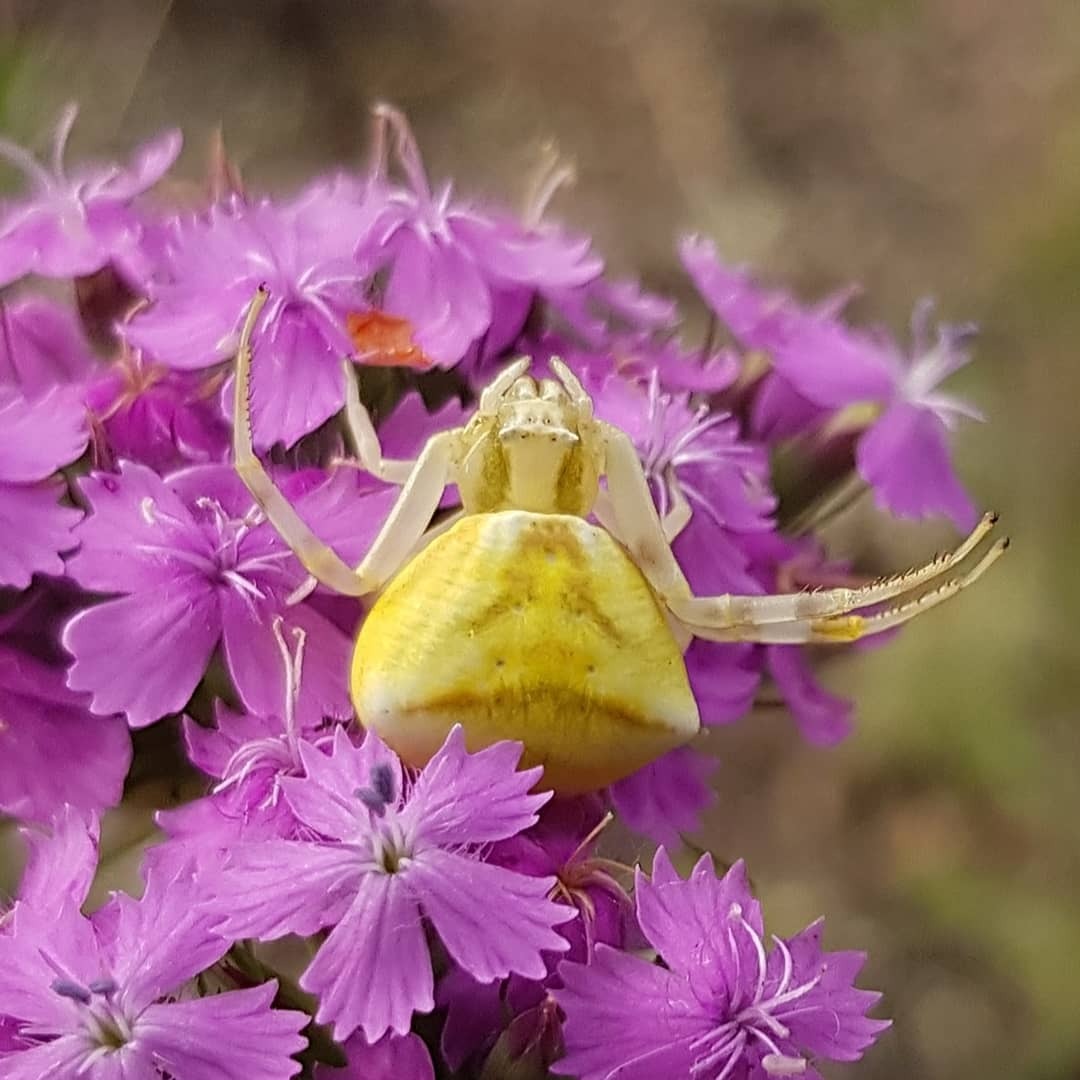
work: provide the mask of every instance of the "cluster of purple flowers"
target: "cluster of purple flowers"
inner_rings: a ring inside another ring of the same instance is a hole
[[[230,465],[229,366],[254,289],[269,286],[253,359],[254,440],[301,517],[346,560],[358,563],[389,512],[396,489],[342,460],[343,357],[360,369],[387,457],[411,457],[431,434],[456,424],[497,367],[513,356],[564,357],[594,398],[597,414],[632,435],[660,512],[687,504],[692,514],[673,547],[697,593],[757,593],[856,581],[814,538],[815,511],[855,481],[900,516],[945,515],[967,528],[975,514],[949,463],[948,431],[973,410],[938,387],[967,357],[970,327],[929,328],[929,308],[917,307],[910,350],[843,317],[847,294],[807,306],[724,263],[707,239],[686,237],[679,257],[728,344],[687,345],[674,303],[607,275],[589,241],[544,219],[559,171],[542,180],[521,217],[473,204],[430,182],[404,117],[380,106],[375,167],[318,179],[287,199],[251,195],[223,168],[200,206],[178,209],[147,193],[172,167],[181,139],[172,131],[138,149],[126,166],[64,163],[74,108],[63,114],[48,164],[1,140],[0,153],[29,184],[0,217],[0,392],[0,811],[22,822],[30,857],[18,894],[0,912],[0,1075],[16,1078],[271,1080],[299,1074],[356,1078],[513,1075],[734,1080],[817,1075],[815,1061],[856,1059],[888,1023],[865,1016],[878,995],[853,987],[863,955],[822,951],[819,924],[769,945],[741,863],[719,877],[707,857],[683,880],[660,847],[647,877],[596,853],[611,810],[633,829],[671,847],[710,803],[711,760],[683,747],[596,796],[552,800],[538,769],[517,770],[521,747],[504,742],[470,755],[458,728],[419,773],[353,724],[345,678],[359,608],[306,586],[306,572],[263,517]],[[101,812],[119,803],[132,760],[131,730],[164,721],[182,726],[188,760],[211,778],[206,796],[158,815],[163,840],[146,851],[142,899],[121,894],[87,914]],[[849,731],[852,706],[819,686],[802,648],[694,643],[686,661],[706,725],[745,717],[763,678],[775,682],[805,739],[831,745]],[[266,944],[289,934],[306,940],[300,952]]]

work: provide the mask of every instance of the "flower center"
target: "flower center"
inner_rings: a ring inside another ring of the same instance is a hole
[[[717,1026],[693,1042],[691,1048],[700,1052],[691,1069],[691,1077],[714,1080],[726,1080],[735,1070],[747,1049],[765,1050],[760,1065],[770,1077],[802,1076],[809,1062],[790,1043],[790,1030],[782,1021],[789,1007],[802,999],[816,987],[824,975],[824,968],[816,976],[801,983],[793,982],[794,957],[786,943],[774,936],[773,940],[782,957],[783,967],[777,984],[766,992],[767,960],[763,939],[744,917],[741,906],[736,903],[731,907],[725,929],[728,945],[736,974],[736,982],[722,1015],[717,1018]],[[751,946],[757,972],[739,972],[744,957],[738,938],[740,934]],[[752,973],[753,987],[749,995],[744,990]]]
[[[85,986],[76,980],[60,976],[52,982],[50,989],[59,996],[74,1002],[79,1006],[81,1025],[96,1048],[82,1067],[86,1068],[96,1058],[120,1049],[132,1041],[134,1037],[132,1021],[114,1001],[118,986],[112,978],[104,977]]]
[[[412,844],[395,812],[398,794],[394,773],[387,763],[379,763],[373,767],[368,786],[355,789],[354,793],[366,809],[371,826],[371,855],[375,868],[387,874],[395,874],[406,867],[412,856]]]

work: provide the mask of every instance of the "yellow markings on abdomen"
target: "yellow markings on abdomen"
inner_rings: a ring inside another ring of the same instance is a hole
[[[569,793],[604,787],[691,738],[698,729],[698,714],[680,652],[657,601],[640,571],[609,534],[574,516],[510,511],[469,515],[419,553],[390,584],[364,621],[355,649],[350,685],[360,722],[377,733],[410,764],[421,765],[436,751],[454,722],[463,724],[468,746],[474,750],[505,738],[525,743],[524,765],[544,764],[544,785]]]

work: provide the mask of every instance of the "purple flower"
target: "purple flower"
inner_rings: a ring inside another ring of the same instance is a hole
[[[131,758],[131,741],[125,722],[118,716],[93,716],[88,710],[87,696],[73,692],[64,684],[64,671],[9,646],[0,643],[0,785],[0,811],[30,821],[47,821],[65,801],[82,811],[96,811],[118,804]]]
[[[896,344],[884,334],[854,331],[836,320],[808,322],[774,360],[777,372],[802,396],[820,406],[837,409],[869,403],[874,411],[856,446],[856,464],[860,475],[874,490],[878,504],[902,516],[917,517],[944,513],[961,529],[969,529],[978,517],[974,505],[955,475],[949,455],[948,436],[960,418],[982,419],[981,414],[967,403],[939,389],[939,383],[971,360],[968,347],[975,332],[973,326],[940,326],[932,342],[929,327],[932,305],[925,301],[916,306],[912,321],[912,357],[906,358]]]
[[[141,901],[116,893],[108,905],[89,918],[80,914],[77,894],[59,910],[41,911],[23,901],[14,909],[7,934],[0,934],[0,1011],[12,1036],[0,1057],[0,1071],[9,1080],[122,1080],[161,1077],[218,1077],[222,1080],[286,1080],[301,1068],[292,1057],[306,1042],[299,1033],[309,1020],[305,1013],[271,1009],[275,983],[199,998],[184,985],[222,956],[230,943],[209,930],[213,922],[190,879],[163,880],[151,873]]]
[[[186,716],[183,721],[186,746],[190,762],[219,781],[209,797],[158,814],[158,822],[171,839],[168,851],[157,854],[194,862],[201,868],[218,862],[238,841],[271,837],[293,837],[305,831],[282,796],[281,780],[287,776],[303,776],[304,768],[299,748],[304,734],[315,740],[316,733],[302,731],[295,709],[303,676],[306,636],[298,627],[292,630],[293,642],[284,640],[284,621],[278,616],[273,625],[285,671],[285,696],[282,707],[267,717],[237,713],[218,701],[215,710],[216,727],[206,729]]]
[[[56,130],[48,169],[22,148],[6,140],[0,140],[0,156],[19,168],[31,183],[33,195],[26,201],[9,205],[0,223],[0,286],[31,273],[59,279],[89,274],[111,261],[137,281],[141,265],[138,247],[142,226],[130,206],[133,199],[156,183],[170,167],[181,149],[181,133],[172,129],[137,149],[127,169],[114,165],[85,165],[69,171],[63,161],[66,142],[78,112],[74,105],[65,108]]]
[[[692,234],[683,238],[679,245],[679,253],[685,269],[711,310],[722,320],[738,343],[746,350],[759,350],[772,356],[786,349],[791,339],[808,322],[827,322],[836,316],[856,290],[849,288],[841,291],[812,308],[803,308],[786,291],[764,289],[745,268],[729,266],[721,261],[712,240]]]
[[[336,1039],[344,1039],[359,1027],[371,1043],[388,1032],[407,1033],[413,1012],[433,1009],[433,980],[422,916],[428,919],[451,957],[478,981],[489,982],[515,972],[536,979],[547,974],[542,952],[565,952],[568,942],[552,928],[573,916],[569,908],[546,899],[555,879],[528,877],[482,861],[482,846],[509,837],[532,824],[549,794],[528,795],[541,770],[514,771],[521,754],[520,744],[500,743],[470,756],[457,726],[422,772],[408,785],[400,761],[370,732],[358,749],[339,728],[330,757],[304,743],[300,748],[307,776],[280,780],[293,813],[319,837],[308,841],[274,840],[238,845],[216,892],[228,932],[237,936],[277,937],[287,933],[311,934],[325,925],[334,927],[299,982],[320,999],[317,1021],[333,1024]]]
[[[10,385],[29,398],[39,398],[56,386],[79,382],[94,371],[97,365],[84,338],[74,312],[42,297],[28,296],[10,303],[0,302],[0,385]]]
[[[351,1037],[342,1045],[348,1062],[343,1069],[317,1066],[315,1070],[315,1080],[435,1080],[435,1072],[428,1049],[420,1037],[412,1033],[401,1035],[390,1032],[373,1044],[368,1043],[359,1033]]]
[[[660,515],[666,514],[678,501],[685,500],[693,513],[688,524],[675,542],[674,549],[694,587],[718,592],[738,589],[741,579],[737,571],[750,561],[737,544],[738,534],[772,531],[776,500],[769,487],[768,462],[763,448],[742,441],[736,420],[728,414],[710,412],[707,406],[692,406],[688,396],[662,392],[656,372],[645,386],[613,375],[596,388],[596,414],[627,432],[636,445]],[[720,565],[723,580],[706,582],[697,571]],[[686,559],[687,553],[700,558]]]
[[[59,387],[31,402],[12,389],[0,386],[0,534],[5,538],[0,547],[0,583],[25,589],[34,573],[62,574],[65,566],[60,554],[75,546],[71,531],[82,515],[74,507],[58,505],[58,499],[67,491],[64,481],[51,475],[80,456],[88,442],[85,412],[75,393]]]
[[[88,590],[121,595],[78,614],[67,626],[62,640],[75,659],[67,678],[70,687],[91,692],[94,712],[124,712],[133,726],[142,726],[183,707],[199,682],[218,642],[240,697],[252,712],[267,715],[279,709],[284,698],[284,676],[273,628],[275,616],[282,616],[287,636],[297,627],[306,634],[307,657],[297,712],[305,723],[352,716],[344,683],[350,645],[348,637],[309,603],[289,606],[288,598],[307,576],[255,505],[229,466],[196,466],[162,479],[142,465],[121,462],[119,474],[98,473],[80,482],[92,511],[78,531],[81,548],[70,564],[70,576]],[[311,474],[294,474],[285,481],[300,511],[343,555],[358,557],[385,515],[386,499],[376,493],[370,501],[357,497],[363,478],[352,470],[343,470],[312,488]]]
[[[379,120],[393,131],[397,160],[406,179],[406,187],[390,187],[383,179],[387,162],[381,160],[371,188],[383,202],[372,226],[360,242],[358,255],[365,264],[390,266],[381,306],[388,312],[409,320],[418,346],[440,366],[453,366],[491,328],[497,300],[523,320],[529,303],[523,301],[538,290],[568,288],[584,284],[599,275],[602,262],[590,253],[587,237],[570,238],[554,226],[539,222],[531,225],[453,201],[450,184],[432,192],[410,125],[398,111],[383,105],[375,111]]]
[[[745,272],[721,265],[710,242],[691,237],[682,244],[683,259],[705,297],[744,346],[768,352],[777,374],[811,409],[799,408],[790,396],[772,388],[774,416],[757,418],[763,426],[788,433],[793,416],[811,417],[813,407],[830,412],[868,404],[869,419],[855,449],[858,473],[874,490],[879,505],[902,516],[919,517],[944,513],[961,529],[968,529],[976,522],[976,509],[955,475],[949,455],[948,436],[960,418],[981,419],[981,414],[967,403],[938,388],[944,380],[970,360],[968,347],[975,331],[971,325],[941,326],[932,341],[929,324],[932,305],[925,301],[916,306],[912,322],[912,351],[908,358],[886,334],[850,329],[839,316],[850,292],[829,299],[815,309],[802,309],[784,293],[763,291]]]
[[[109,466],[116,459],[124,458],[138,461],[162,472],[184,465],[222,461],[228,453],[229,429],[219,409],[215,392],[222,379],[191,372],[176,371],[145,361],[138,349],[125,349],[121,358],[89,381],[85,397],[95,425],[94,455],[98,464]]]
[[[163,364],[185,370],[200,369],[225,361],[234,355],[243,316],[259,284],[266,284],[271,295],[261,320],[254,347],[252,412],[256,443],[264,447],[282,439],[288,447],[337,412],[344,403],[343,359],[355,351],[345,326],[347,314],[365,307],[364,272],[352,253],[370,215],[354,188],[323,184],[310,187],[282,206],[267,200],[248,205],[238,202],[212,208],[206,215],[177,223],[164,281],[152,288],[154,303],[121,330],[126,340]]]
[[[566,924],[561,931],[571,944],[567,957],[585,962],[597,941],[623,948],[631,933],[633,924],[632,906],[624,889],[611,874],[613,863],[596,855],[596,841],[613,816],[604,815],[601,795],[556,799],[546,806],[537,825],[497,845],[492,852],[491,860],[501,866],[532,876],[554,876],[557,882],[552,897],[573,906],[580,916]]]
[[[750,891],[741,860],[718,880],[710,856],[703,856],[686,882],[677,875],[662,847],[656,853],[651,882],[638,870],[636,892],[639,923],[666,966],[600,946],[590,966],[566,963],[559,967],[566,986],[555,994],[567,1016],[563,1027],[568,1055],[553,1069],[588,1080],[689,1076],[722,1080],[763,1080],[794,1075],[821,1080],[810,1059],[857,1060],[889,1022],[864,1016],[881,995],[853,988],[853,980],[866,959],[860,952],[825,953],[820,949],[821,919],[791,939],[773,938],[774,948],[766,950],[760,907]]]

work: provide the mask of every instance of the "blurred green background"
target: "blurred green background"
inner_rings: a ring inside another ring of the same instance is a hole
[[[390,99],[411,115],[433,176],[455,176],[460,191],[519,201],[545,139],[578,162],[578,185],[556,201],[556,214],[591,232],[613,268],[694,303],[674,257],[673,238],[689,228],[712,233],[727,258],[748,261],[812,298],[855,280],[866,286],[856,313],[904,333],[914,299],[933,293],[946,316],[983,324],[978,360],[955,381],[992,419],[963,429],[958,448],[962,472],[981,505],[1000,510],[1015,547],[981,586],[877,651],[844,655],[825,672],[829,687],[859,699],[858,732],[836,752],[803,747],[783,711],[766,706],[738,725],[712,733],[719,799],[703,841],[723,857],[746,856],[776,932],[790,932],[825,911],[830,945],[870,950],[864,985],[883,988],[895,1027],[853,1073],[871,1080],[1080,1077],[1080,671],[1075,620],[1080,609],[1080,425],[1076,424],[1080,322],[1080,3],[1070,0],[516,0],[512,3],[420,0],[204,2],[37,2],[0,4],[0,122],[10,135],[40,147],[63,102],[82,102],[71,154],[119,152],[163,125],[182,124],[188,140],[179,173],[198,180],[218,124],[252,188],[282,189],[333,163],[362,162],[371,102]],[[874,572],[901,567],[951,543],[947,526],[899,525],[860,503],[830,530],[831,550]],[[146,828],[137,815],[110,823],[108,844],[122,847]]]

